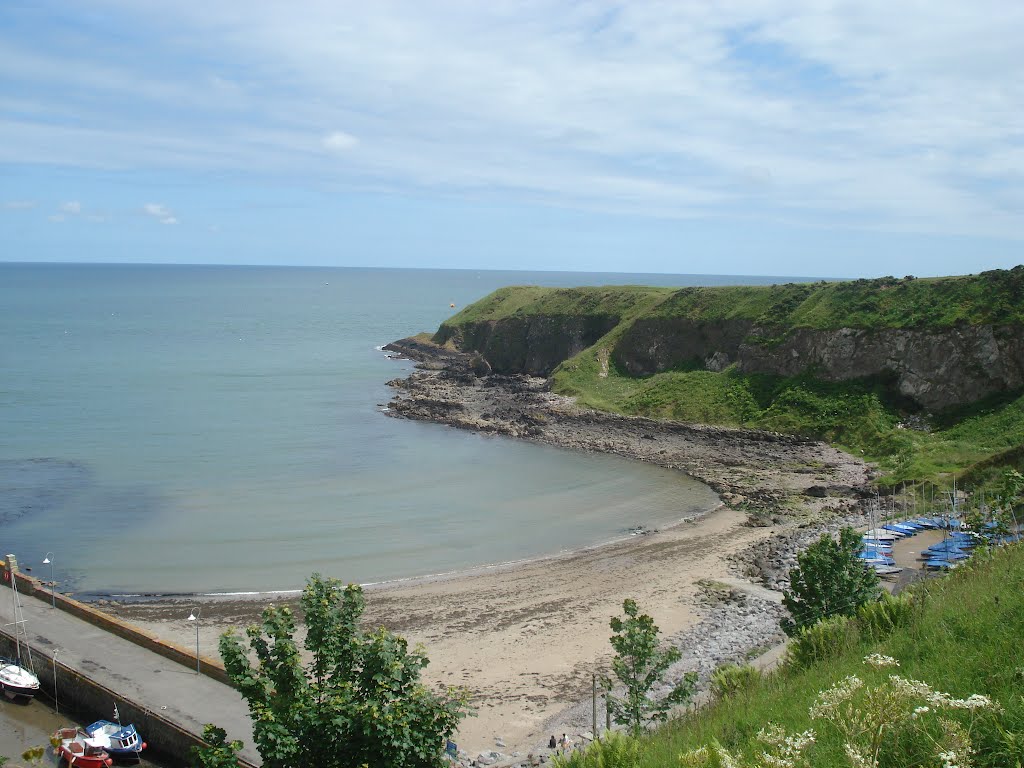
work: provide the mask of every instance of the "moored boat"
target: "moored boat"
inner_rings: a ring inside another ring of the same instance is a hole
[[[22,697],[27,698],[32,698],[38,693],[40,685],[38,679],[34,673],[16,661],[8,658],[0,658],[0,688],[8,698]]]
[[[107,720],[99,720],[85,727],[86,733],[106,750],[113,759],[120,759],[129,758],[135,760],[141,759],[141,752],[147,745],[141,738],[133,724],[124,725]]]
[[[99,742],[91,737],[83,730],[76,728],[69,727],[58,730],[53,737],[55,751],[70,766],[77,768],[108,768],[113,764],[113,760]]]
[[[40,686],[38,678],[35,674],[19,596],[16,575],[12,577],[12,573],[17,566],[13,555],[8,555],[8,562],[4,570],[5,581],[9,579],[12,595],[14,622],[15,658],[0,657],[0,688],[7,698],[32,698],[38,693]]]

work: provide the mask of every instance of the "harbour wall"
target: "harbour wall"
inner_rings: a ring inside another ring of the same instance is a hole
[[[30,644],[30,649],[36,662],[35,671],[43,692],[53,700],[58,709],[63,708],[89,720],[112,718],[115,702],[122,721],[135,724],[152,752],[169,765],[185,766],[192,747],[204,745],[200,735],[184,728],[157,712],[92,679],[87,675],[62,663],[53,653],[53,649]],[[197,662],[195,654],[70,598],[50,591],[41,581],[18,571],[15,560],[12,568],[7,561],[0,561],[0,579],[3,587],[9,588],[13,577],[20,595],[42,600],[91,624],[171,660],[195,670]],[[224,667],[205,657],[199,657],[199,668],[201,673],[230,686]],[[16,636],[5,628],[0,628],[0,655],[14,656],[16,652]],[[237,762],[241,768],[258,768],[255,764],[239,757]]]
[[[42,581],[23,573],[14,566],[13,576],[17,581],[18,592],[23,596],[31,596],[52,604],[58,609],[73,615],[98,628],[102,629],[193,670],[197,669],[197,657],[194,652],[163,640],[148,632],[64,595],[53,592]],[[227,685],[231,685],[224,667],[218,662],[203,656],[198,656],[198,668],[200,673]],[[4,586],[10,586],[11,570],[7,562],[0,563],[0,573]]]

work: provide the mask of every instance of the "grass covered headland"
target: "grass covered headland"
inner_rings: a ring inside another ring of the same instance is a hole
[[[793,644],[787,662],[777,671],[764,677],[741,667],[716,678],[717,697],[708,705],[676,719],[639,740],[617,737],[567,761],[574,766],[737,766],[813,766],[819,768],[878,765],[882,768],[967,765],[1007,768],[1024,765],[1024,655],[1020,649],[1024,630],[1024,549],[1018,544],[979,554],[944,578],[921,583],[900,597],[863,607],[857,617],[827,619]]]
[[[886,483],[937,480],[956,472],[981,485],[1007,466],[1024,470],[1024,266],[969,276],[928,279],[894,278],[827,283],[670,289],[633,286],[571,289],[503,288],[451,317],[433,337],[435,342],[478,353],[494,372],[549,375],[555,392],[576,396],[582,405],[619,413],[793,433],[823,439],[879,463]]]

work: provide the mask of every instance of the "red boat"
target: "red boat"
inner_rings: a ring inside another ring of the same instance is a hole
[[[79,728],[62,728],[55,733],[53,738],[54,748],[58,755],[70,766],[77,768],[108,768],[114,763],[99,741],[95,740]]]

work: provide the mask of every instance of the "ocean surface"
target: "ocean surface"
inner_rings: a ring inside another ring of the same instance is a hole
[[[412,363],[390,359],[379,348],[391,340],[435,328],[456,310],[501,286],[519,284],[562,286],[630,284],[683,285],[778,282],[783,279],[584,273],[130,265],[0,264],[0,547],[36,575],[82,595],[298,590],[313,571],[352,582],[375,582],[547,555],[619,538],[636,525],[655,529],[713,505],[710,489],[678,473],[609,456],[589,455],[386,417],[382,411],[392,394],[385,382],[408,374]]]

